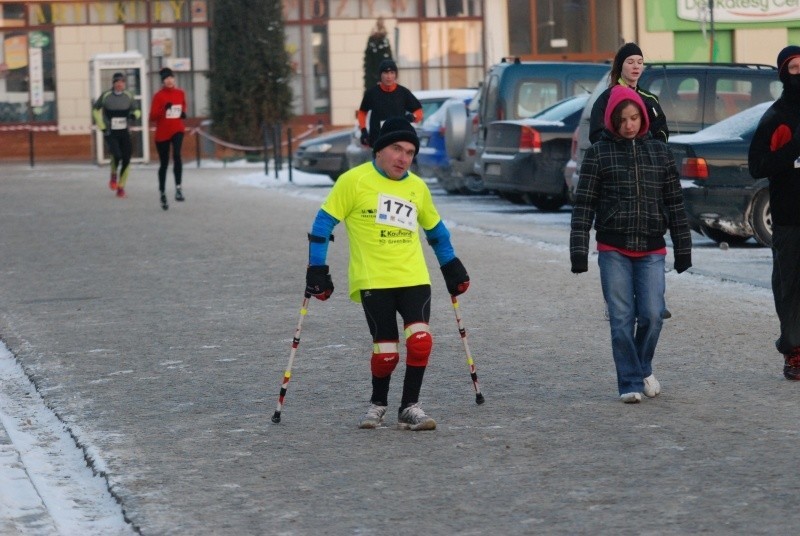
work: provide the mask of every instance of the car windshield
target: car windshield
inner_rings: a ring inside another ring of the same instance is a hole
[[[429,115],[425,113],[422,126],[428,128],[437,128],[444,123],[446,116],[448,106],[459,104],[464,107],[464,103],[463,99],[452,98],[442,103],[436,111]]]
[[[716,139],[719,138],[732,138],[743,137],[754,130],[759,120],[766,110],[774,101],[769,101],[757,105],[731,116],[696,133],[692,136],[693,138],[704,137]]]
[[[551,106],[532,116],[533,119],[549,121],[561,121],[565,118],[578,111],[583,109],[590,95],[581,95],[568,98],[558,102]]]
[[[441,99],[429,100],[421,100],[420,103],[422,106],[423,114],[423,118],[429,117],[439,110],[443,103],[449,99],[445,98],[439,98]]]

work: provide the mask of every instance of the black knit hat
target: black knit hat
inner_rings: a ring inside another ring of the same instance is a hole
[[[396,73],[398,70],[397,66],[394,60],[390,59],[383,59],[379,65],[378,72],[381,73],[388,71],[392,71]]]
[[[125,81],[125,75],[121,72],[115,72],[112,77],[112,83],[114,83],[121,80]]]
[[[640,48],[637,44],[631,42],[623,45],[618,51],[615,56],[614,61],[614,66],[617,71],[621,70],[621,66],[628,57],[633,55],[644,56]]]
[[[788,74],[788,64],[791,59],[800,55],[800,46],[790,45],[781,50],[777,59],[777,66],[779,70],[779,77],[783,82],[787,81],[784,79]]]
[[[171,69],[167,67],[163,67],[159,72],[162,83],[166,78],[170,77],[174,77],[174,73],[173,73],[172,69]]]
[[[373,146],[373,155],[382,149],[398,141],[405,141],[413,144],[415,148],[415,156],[419,151],[419,140],[415,128],[411,125],[409,121],[402,117],[394,117],[385,121],[379,132],[378,137]]]

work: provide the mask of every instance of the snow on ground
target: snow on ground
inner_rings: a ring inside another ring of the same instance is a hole
[[[110,495],[105,478],[93,473],[66,427],[46,405],[6,345],[0,345],[0,471],[0,534],[61,534],[95,536],[127,535],[135,533],[124,520],[121,508]]]

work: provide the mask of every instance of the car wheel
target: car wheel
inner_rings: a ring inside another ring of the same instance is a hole
[[[514,204],[525,204],[525,199],[523,194],[507,192],[498,192],[498,196]]]
[[[559,210],[567,202],[566,195],[553,196],[538,194],[532,194],[527,197],[530,203],[541,211],[550,212]]]
[[[712,240],[717,243],[725,242],[731,245],[740,245],[747,241],[750,238],[746,236],[734,235],[714,228],[704,227],[702,229],[702,234],[703,234]]]
[[[759,244],[766,247],[772,247],[772,225],[771,212],[769,198],[769,191],[763,188],[754,198],[751,213],[751,223],[754,233],[754,237]]]
[[[482,179],[479,175],[467,175],[464,179],[464,184],[460,191],[464,194],[471,195],[479,195],[487,193]]]

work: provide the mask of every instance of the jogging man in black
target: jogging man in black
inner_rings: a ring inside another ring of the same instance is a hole
[[[132,146],[129,128],[129,120],[140,120],[141,112],[133,94],[125,89],[126,85],[125,76],[122,72],[116,72],[112,78],[112,89],[106,91],[98,98],[93,107],[93,117],[98,129],[102,131],[110,154],[111,172],[109,184],[109,188],[116,191],[117,197],[126,198],[125,188],[132,151]],[[119,176],[117,172],[119,167]]]
[[[422,106],[416,97],[404,86],[397,84],[397,65],[392,59],[384,59],[379,66],[381,82],[375,86],[366,90],[357,113],[358,122],[361,130],[361,144],[373,147],[381,127],[386,120],[393,117],[403,117],[410,122],[422,123],[423,115]],[[370,110],[369,121],[369,129],[367,129],[367,117]]]

